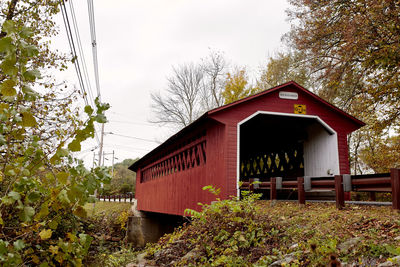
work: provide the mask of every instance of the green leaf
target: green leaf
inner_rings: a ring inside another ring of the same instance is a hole
[[[14,32],[16,31],[15,27],[15,23],[11,20],[6,20],[3,24],[3,26],[2,31],[3,31],[9,34]]]
[[[99,114],[94,117],[94,118],[96,122],[101,123],[106,123],[107,121],[107,119],[105,115],[103,114]]]
[[[49,239],[52,235],[52,230],[50,229],[46,229],[42,230],[39,234],[39,235],[41,239],[41,240],[45,240]]]
[[[0,52],[10,53],[10,52],[14,50],[15,47],[14,46],[12,43],[12,39],[9,37],[4,37],[0,39]]]
[[[16,84],[16,82],[12,80],[6,80],[1,84],[0,88],[0,92],[5,96],[12,96],[16,95],[17,92],[15,88],[14,87]]]
[[[396,248],[390,245],[387,245],[386,248],[387,251],[391,254],[398,256],[400,255],[400,247]]]
[[[65,157],[69,155],[69,151],[67,149],[59,148],[57,152],[57,155],[60,157]]]
[[[18,240],[13,243],[14,247],[17,251],[23,249],[25,246],[24,241],[20,239]]]
[[[65,185],[67,182],[69,175],[69,173],[64,172],[60,172],[56,174],[57,179],[63,184]]]
[[[90,235],[81,233],[80,235],[79,233],[80,242],[83,246],[86,251],[90,246],[90,245],[93,240],[93,239]]]
[[[37,48],[35,47],[37,46],[31,45],[27,45],[24,47],[24,51],[28,57],[32,57],[36,56],[39,52]],[[40,72],[39,75],[40,77]],[[39,78],[38,76],[37,78]]]
[[[56,220],[54,219],[48,223],[48,225],[51,229],[56,230],[59,222]]]
[[[23,92],[28,95],[37,97],[38,95],[39,97],[39,94],[28,86],[23,86],[22,88],[22,92]]]
[[[22,27],[21,31],[19,33],[20,37],[25,38],[27,38],[33,36],[34,33],[33,32],[30,28],[26,27]]]
[[[37,79],[41,78],[40,73],[40,71],[35,69],[36,70],[30,70],[23,73],[23,77],[24,77],[26,81],[35,81]]]
[[[6,254],[8,250],[7,248],[9,243],[6,241],[0,240],[0,255],[2,255]]]
[[[19,217],[23,222],[27,222],[31,221],[32,218],[35,213],[35,212],[34,208],[29,206],[25,206],[21,212],[20,213]]]
[[[81,149],[81,145],[79,141],[75,139],[76,140],[74,140],[68,145],[68,149],[74,152],[82,150]]]
[[[70,203],[70,201],[68,197],[67,192],[64,188],[63,190],[61,190],[57,197],[59,198],[57,199],[61,200],[59,201],[66,204]]]
[[[22,115],[22,125],[25,127],[35,127],[37,124],[36,120],[31,113],[25,112],[23,112]]]
[[[4,145],[5,143],[6,145],[6,140],[3,135],[0,134],[0,146]]]
[[[15,200],[20,200],[21,198],[21,197],[19,193],[14,191],[10,191],[12,192],[9,192],[8,196]]]
[[[3,196],[5,197],[1,198],[2,204],[6,205],[10,205],[14,203],[15,201],[15,200],[7,196]]]
[[[32,192],[28,195],[28,199],[31,203],[35,202],[40,199],[40,194],[38,192],[34,191]]]
[[[44,217],[48,215],[49,213],[49,202],[47,202],[49,201],[45,202],[41,205],[41,210],[40,208],[39,214],[38,212],[35,218],[37,220],[39,220]]]
[[[93,109],[90,105],[86,105],[88,106],[85,106],[84,110],[86,114],[87,113],[89,115],[91,115],[92,114],[94,110]]]
[[[12,76],[16,76],[18,72],[18,68],[16,66],[16,57],[14,56],[12,56],[5,59],[4,60],[1,64],[0,66],[4,73],[4,74]],[[1,44],[1,40],[0,38],[0,42]]]

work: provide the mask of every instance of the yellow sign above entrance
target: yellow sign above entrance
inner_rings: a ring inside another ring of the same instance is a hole
[[[297,114],[304,114],[305,116],[306,112],[306,105],[300,104],[295,104],[294,107],[294,113]]]

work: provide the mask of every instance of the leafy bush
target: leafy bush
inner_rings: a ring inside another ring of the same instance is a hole
[[[56,109],[49,113],[42,112],[55,107],[45,103],[51,98],[55,99],[55,95],[43,96],[32,89],[33,84],[41,78],[40,71],[35,66],[39,59],[33,31],[7,19],[2,26],[2,32],[6,33],[5,37],[0,38],[0,66],[1,70],[0,95],[0,208],[0,262],[2,266],[33,265],[47,266],[70,265],[81,265],[90,245],[92,238],[81,230],[81,218],[87,216],[83,206],[95,189],[99,188],[100,184],[109,182],[110,177],[105,169],[99,168],[88,171],[80,160],[73,158],[72,152],[81,151],[81,142],[94,136],[94,122],[103,123],[107,121],[102,113],[110,107],[96,101],[96,111],[90,106],[85,106],[86,122],[80,121],[79,117],[70,111],[68,104],[61,111]],[[46,128],[47,116],[63,117],[64,121],[72,122],[70,126],[59,124],[51,129]],[[46,131],[50,131],[51,136],[45,135]]]
[[[167,265],[173,263],[178,266],[267,266],[279,260],[287,260],[287,266],[326,266],[331,262],[339,259],[343,262],[358,264],[362,263],[368,266],[383,262],[391,255],[396,255],[400,246],[400,240],[394,240],[392,236],[400,236],[400,222],[398,215],[386,207],[368,207],[348,206],[342,210],[337,210],[333,204],[308,204],[303,207],[291,202],[258,201],[259,195],[243,192],[241,199],[218,200],[209,205],[202,204],[202,211],[186,210],[186,214],[191,215],[193,221],[177,229],[173,233],[162,237],[157,244],[149,244],[145,249],[150,265]],[[216,195],[219,190],[207,185],[204,189]]]

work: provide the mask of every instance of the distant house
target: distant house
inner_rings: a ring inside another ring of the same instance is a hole
[[[347,135],[366,124],[327,102],[294,82],[289,82],[284,84],[207,112],[194,122],[171,137],[159,146],[128,168],[137,172],[136,196],[139,210],[160,213],[182,215],[186,208],[198,209],[198,202],[207,203],[215,198],[209,193],[202,190],[202,186],[213,185],[221,189],[220,198],[224,199],[239,194],[238,182],[256,178],[267,180],[271,177],[282,177],[288,179],[303,176],[324,176],[350,173],[348,153]]]

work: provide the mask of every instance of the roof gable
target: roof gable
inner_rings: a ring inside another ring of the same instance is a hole
[[[316,101],[351,121],[359,128],[365,125],[365,123],[361,121],[330,103],[326,101],[317,95],[306,89],[295,82],[291,81],[286,83],[261,92],[247,97],[233,102],[229,104],[210,110],[205,114],[210,115],[216,114],[223,111],[226,111],[243,103],[245,103],[258,98],[268,95],[286,88],[293,88],[299,91],[304,93],[312,98]]]

